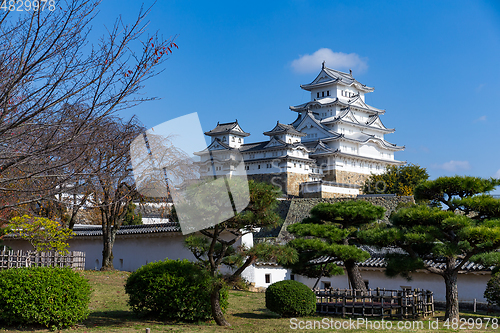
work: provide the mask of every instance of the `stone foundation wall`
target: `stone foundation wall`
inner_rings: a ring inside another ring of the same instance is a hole
[[[304,174],[290,173],[282,172],[284,173],[264,174],[250,174],[246,176],[250,179],[260,182],[265,182],[276,186],[280,188],[283,193],[294,196],[299,196],[299,188],[300,184],[309,180],[309,176]]]
[[[287,194],[295,196],[299,196],[300,192],[299,188],[301,183],[307,182],[309,180],[309,176],[304,174],[290,173],[287,174],[288,177],[287,180]]]
[[[247,178],[253,180],[257,182],[263,182],[277,186],[284,194],[287,194],[287,173],[274,173],[272,174],[249,174],[248,173]]]
[[[265,182],[279,187],[284,194],[298,197],[300,194],[300,184],[309,181],[309,175],[287,172],[281,172],[283,173],[263,174],[247,174],[248,179],[252,179],[259,182]],[[362,186],[366,180],[370,175],[352,172],[349,172],[337,170],[332,170],[325,174],[323,178],[324,181],[329,181],[348,184],[356,184]],[[353,197],[344,194],[322,192],[320,197],[324,198]],[[320,193],[308,194],[304,194],[304,197],[309,198],[314,198],[319,197]]]
[[[364,174],[352,172],[337,170],[336,171],[336,179],[335,181],[339,183],[352,184],[363,186],[365,181],[371,176],[368,174]]]
[[[322,180],[325,181],[337,182],[336,170],[330,170],[326,171],[326,169],[323,173],[323,177]]]
[[[348,200],[364,200],[370,202],[375,205],[381,206],[386,209],[384,221],[388,222],[388,218],[391,213],[397,207],[399,203],[404,203],[409,202],[414,203],[414,196],[369,196],[371,197],[351,198],[346,197],[328,198],[296,198],[292,199],[284,224],[278,236],[278,241],[286,241],[291,239],[291,235],[285,230],[288,225],[300,222],[306,217],[310,216],[310,210],[319,203],[324,202],[333,203]]]

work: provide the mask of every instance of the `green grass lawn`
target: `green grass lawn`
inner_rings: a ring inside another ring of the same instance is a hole
[[[291,329],[290,319],[280,318],[265,308],[264,294],[239,291],[230,291],[229,308],[226,317],[233,327],[227,328],[218,327],[214,322],[189,324],[155,321],[136,318],[127,306],[127,296],[124,291],[124,284],[129,272],[104,272],[86,271],[81,273],[89,280],[93,290],[91,302],[89,306],[91,312],[89,317],[86,321],[75,327],[62,330],[62,332],[145,332],[145,328],[151,328],[151,333],[160,332],[246,332],[251,333],[303,331],[331,331],[323,329],[311,330]],[[462,329],[455,330],[443,328],[443,313],[439,311],[431,321],[439,320],[439,331],[476,332],[500,332],[500,328],[494,329],[490,327],[486,330],[477,328],[468,329],[467,325],[462,325]],[[416,325],[414,329],[397,329],[398,321],[392,321],[392,331],[409,332],[431,332],[436,330],[429,328],[429,320],[419,320],[414,323],[410,321],[411,325]],[[33,327],[5,327],[0,324],[0,332],[50,332],[49,330]],[[360,325],[355,328],[335,330],[341,332],[377,332],[390,330],[375,329],[376,322],[371,321],[372,329],[366,329],[370,324]],[[466,313],[461,313],[463,318],[498,318],[482,313]],[[308,320],[312,325],[314,321],[321,321],[323,316],[313,316],[315,317],[300,318],[306,326]],[[342,325],[343,318],[328,317],[326,320],[338,321],[337,325]],[[343,326],[348,327],[348,321]],[[420,327],[423,323],[424,330]]]

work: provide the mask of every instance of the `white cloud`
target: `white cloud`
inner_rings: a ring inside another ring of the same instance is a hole
[[[482,121],[486,121],[487,118],[486,115],[484,115],[480,117],[477,119],[473,121],[475,122]]]
[[[362,72],[366,71],[368,67],[367,62],[367,58],[362,58],[358,55],[354,53],[347,54],[342,52],[334,52],[330,49],[326,48],[322,48],[311,54],[301,55],[299,58],[292,61],[291,65],[294,70],[299,73],[316,73],[321,67],[322,62],[325,61],[325,65],[330,68],[341,70],[346,70],[351,69],[356,72]]]
[[[433,168],[440,169],[451,172],[455,172],[461,170],[469,170],[471,167],[469,162],[467,161],[457,161],[451,160],[451,161],[443,163],[444,164],[436,164],[432,165]]]
[[[493,177],[496,178],[500,178],[500,168],[494,175]]]

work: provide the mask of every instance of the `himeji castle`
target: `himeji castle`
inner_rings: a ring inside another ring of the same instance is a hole
[[[280,187],[284,193],[290,196],[315,197],[323,197],[354,196],[360,193],[360,187],[371,174],[379,174],[385,171],[386,166],[405,164],[394,159],[394,153],[403,150],[405,146],[399,146],[385,140],[384,136],[394,132],[394,128],[387,128],[379,118],[386,112],[365,103],[365,94],[373,92],[374,88],[361,84],[351,74],[328,68],[323,64],[321,71],[312,82],[301,86],[305,90],[310,92],[310,101],[290,108],[298,117],[290,124],[276,123],[274,127],[263,133],[270,139],[262,142],[248,143],[244,142],[250,134],[244,131],[238,122],[220,123],[213,129],[204,134],[211,137],[211,144],[202,152],[197,153],[201,156],[200,168],[203,175],[207,176],[224,174],[229,175],[237,168],[238,158],[242,157],[248,178],[271,183]],[[210,163],[210,154],[213,161],[213,169]]]

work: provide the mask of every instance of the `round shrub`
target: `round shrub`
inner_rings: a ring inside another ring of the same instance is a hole
[[[149,316],[160,319],[166,319],[186,321],[193,321],[208,320],[212,318],[210,296],[214,280],[207,271],[197,265],[186,260],[167,260],[147,264],[131,274],[127,280],[125,288],[126,292],[129,296],[128,304],[137,315],[144,316]],[[223,311],[227,308],[228,290],[224,287],[220,293],[220,304]]]
[[[500,306],[500,272],[498,272],[493,275],[488,282],[487,285],[486,289],[484,293],[484,297],[488,300],[488,302],[495,305]]]
[[[88,306],[90,300],[91,288],[86,279],[69,268],[45,267],[34,267],[32,268],[13,268],[0,271],[0,316],[3,322],[10,324],[39,324],[58,328],[73,325],[87,318],[89,313]]]
[[[284,317],[295,317],[304,316],[312,314],[316,311],[316,297],[313,291],[303,284],[299,282],[291,280],[285,280],[271,284],[266,290],[265,294],[266,304],[266,308]]]

